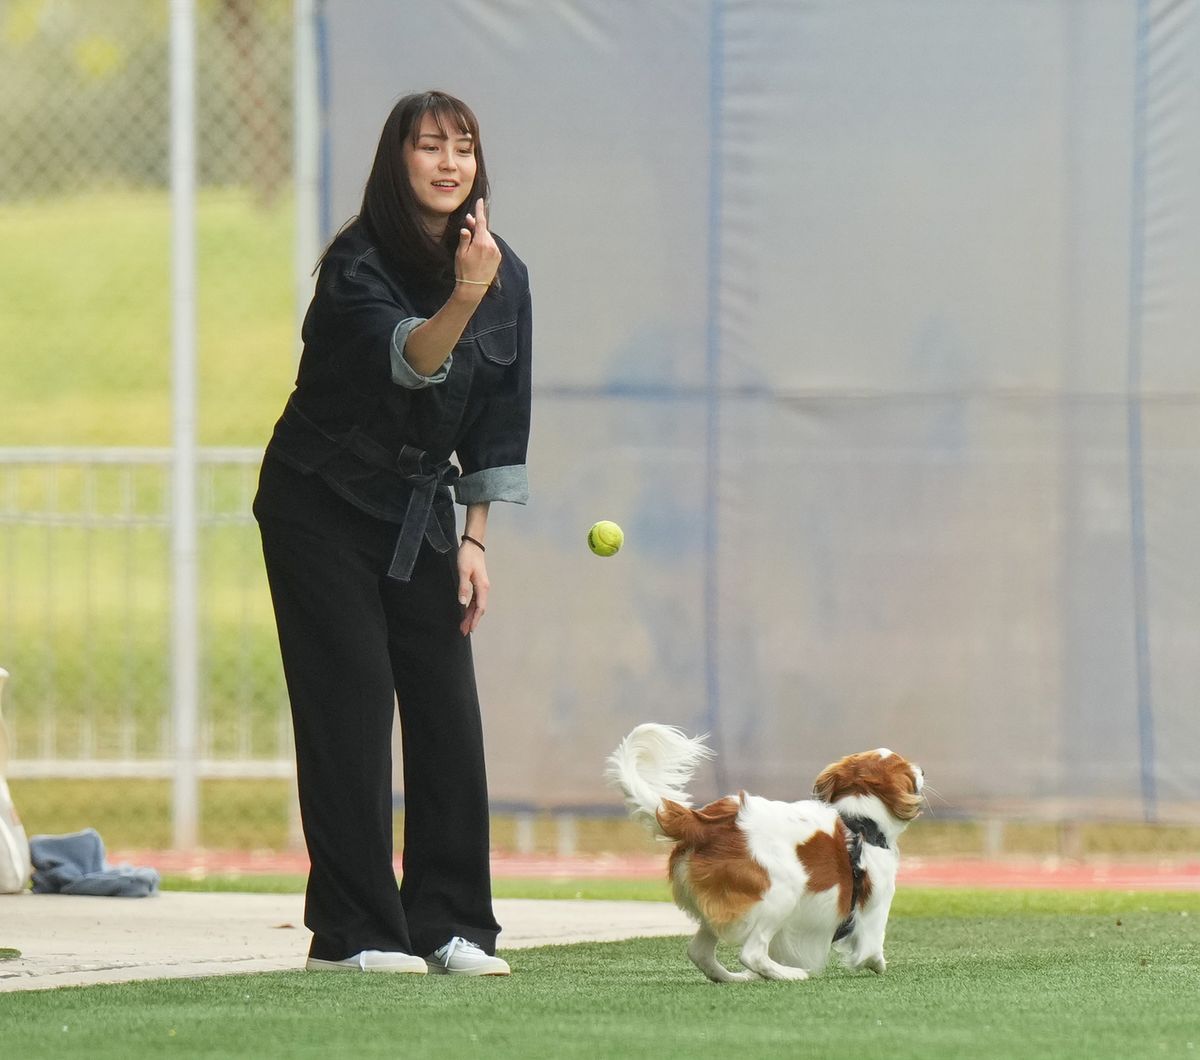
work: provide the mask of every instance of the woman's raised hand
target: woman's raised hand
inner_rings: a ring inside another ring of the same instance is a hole
[[[478,198],[474,215],[468,213],[465,218],[466,226],[460,230],[460,239],[456,254],[456,278],[470,291],[475,291],[481,297],[494,278],[501,262],[502,255],[488,228],[485,202],[483,198]]]

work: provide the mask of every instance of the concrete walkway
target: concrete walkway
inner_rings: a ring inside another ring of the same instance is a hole
[[[303,895],[165,892],[145,899],[100,898],[57,895],[0,895],[0,948],[20,949],[22,957],[0,961],[0,992],[124,981],[302,969],[311,933],[303,927]],[[691,933],[691,923],[676,907],[665,902],[497,899],[496,916],[504,927],[499,951],[535,946]]]

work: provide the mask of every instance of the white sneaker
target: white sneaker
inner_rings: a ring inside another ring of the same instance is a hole
[[[325,960],[309,957],[305,965],[306,970],[350,972],[381,972],[425,974],[428,969],[425,961],[419,957],[400,952],[390,952],[374,950],[367,950],[339,961]]]
[[[476,944],[466,939],[457,936],[425,958],[430,973],[469,976],[500,975],[510,975],[510,967],[503,959],[488,955]]]

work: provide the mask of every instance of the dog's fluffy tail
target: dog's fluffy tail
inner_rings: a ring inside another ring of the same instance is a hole
[[[689,783],[697,766],[714,755],[705,744],[704,737],[691,738],[678,728],[655,723],[645,723],[632,730],[608,758],[605,774],[609,781],[621,790],[631,817],[657,836],[665,836],[658,819],[658,812],[665,799],[690,807],[690,795],[682,788]]]

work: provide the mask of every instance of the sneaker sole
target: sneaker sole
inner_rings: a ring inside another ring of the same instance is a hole
[[[370,966],[363,968],[355,964],[349,965],[339,962],[308,958],[305,965],[305,971],[312,971],[356,973],[427,974],[428,966],[419,967],[415,965],[409,966]]]
[[[474,969],[450,970],[439,964],[431,963],[428,966],[428,973],[435,975],[444,975],[470,977],[477,977],[492,976],[499,977],[511,975],[511,969],[501,970]]]

